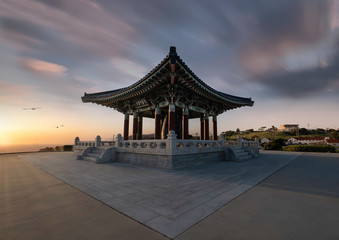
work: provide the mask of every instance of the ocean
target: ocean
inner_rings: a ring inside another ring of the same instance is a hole
[[[57,146],[62,146],[66,144],[24,144],[26,145],[20,144],[22,145],[17,144],[19,145],[0,145],[0,153],[6,153],[25,152],[30,152],[39,151],[39,150],[47,147],[51,147],[55,148]]]

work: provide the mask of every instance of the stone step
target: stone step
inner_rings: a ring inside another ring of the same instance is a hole
[[[92,153],[101,154],[104,150],[105,149],[96,148],[92,150]]]
[[[243,150],[242,147],[232,147],[231,149],[235,151],[239,150]]]
[[[246,150],[245,152],[242,148],[241,150],[234,150],[234,151],[236,154],[246,152]]]
[[[245,160],[250,159],[253,157],[250,155],[246,155],[248,156],[239,156],[237,157],[238,161],[242,161]]]
[[[95,157],[85,156],[84,155],[83,160],[94,162],[95,162],[95,164],[97,159]]]
[[[99,158],[101,154],[102,153],[95,153],[91,152],[93,153],[87,153],[87,155],[88,157]]]
[[[247,152],[237,152],[236,155],[239,156],[246,156],[250,154]]]

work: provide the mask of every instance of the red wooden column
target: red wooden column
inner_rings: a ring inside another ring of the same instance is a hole
[[[200,121],[200,140],[204,140],[204,132],[205,134],[204,125],[204,116],[205,115],[201,114]]]
[[[213,118],[213,140],[217,140],[217,115],[214,115]]]
[[[174,103],[170,103],[169,105],[168,122],[168,132],[172,131],[171,130],[175,131],[175,105]]]
[[[157,106],[155,110],[155,132],[154,139],[161,139],[161,130],[160,126],[161,116],[161,109]]]
[[[136,140],[137,139],[138,127],[138,116],[137,112],[134,112],[133,117],[133,140]]]
[[[205,131],[204,138],[205,136],[204,140],[209,140],[209,117],[208,113],[205,113],[204,126]]]
[[[128,140],[129,130],[129,114],[126,113],[125,115],[124,124],[124,135],[123,139],[126,140]]]
[[[168,134],[171,130],[175,131],[175,106],[174,101],[173,86],[175,83],[175,78],[176,64],[176,60],[177,56],[176,49],[174,46],[171,46],[169,56],[170,54],[170,64],[171,88],[171,92],[173,95],[171,96],[171,100],[169,105],[168,120]]]
[[[140,140],[142,139],[142,134],[143,122],[143,118],[140,114],[138,117],[138,128],[137,139]]]
[[[182,139],[186,139],[190,138],[188,136],[189,129],[188,120],[188,109],[186,105],[184,109],[183,107],[182,123]]]

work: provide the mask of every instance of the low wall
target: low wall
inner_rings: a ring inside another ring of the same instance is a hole
[[[122,152],[117,151],[116,154],[115,161],[120,162],[152,167],[168,169],[175,169],[187,167],[200,165],[209,162],[213,162],[225,160],[225,156],[224,151],[203,153],[199,153],[179,155],[157,155],[144,153]]]

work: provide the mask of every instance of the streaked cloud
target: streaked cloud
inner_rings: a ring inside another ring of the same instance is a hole
[[[138,80],[142,78],[146,73],[147,75],[147,71],[149,71],[152,69],[148,69],[144,66],[138,63],[130,61],[130,60],[118,58],[115,58],[111,60],[114,67],[118,70],[125,74]]]
[[[26,1],[16,0],[10,1],[0,1],[0,17],[1,25],[5,37],[9,38],[13,41],[35,47],[36,53],[57,53],[60,58],[63,54],[68,57],[77,58],[84,56],[88,58],[105,57],[111,57],[117,54],[122,54],[126,49],[127,40],[133,36],[134,29],[129,25],[114,15],[108,12],[97,3],[87,0],[65,1],[36,1],[30,0]],[[35,46],[31,41],[18,37],[13,37],[13,33],[20,35],[26,35],[39,41],[43,42],[44,46]],[[30,7],[26,8],[29,3]]]
[[[59,65],[54,63],[43,61],[37,59],[25,58],[26,59],[22,59],[22,64],[28,69],[34,72],[41,73],[53,74],[58,75],[62,75],[66,73],[67,69],[65,66]]]

